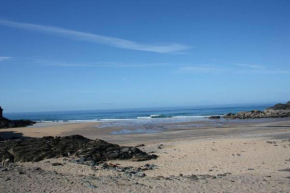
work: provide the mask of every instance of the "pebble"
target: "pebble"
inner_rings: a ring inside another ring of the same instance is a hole
[[[4,180],[7,181],[11,180],[11,178],[9,177]]]
[[[33,170],[37,171],[42,169],[38,167],[34,167]]]
[[[164,146],[165,145],[161,144],[158,146],[158,149],[162,149]]]
[[[137,177],[145,177],[146,175],[146,174],[142,172],[139,172],[135,174],[132,174]]]
[[[94,189],[98,187],[94,185],[88,185],[88,187]]]

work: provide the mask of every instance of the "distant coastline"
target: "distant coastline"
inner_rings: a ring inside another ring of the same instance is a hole
[[[151,119],[155,114],[155,118],[170,119],[201,119],[209,117],[215,115],[219,115],[221,116],[231,112],[232,113],[237,113],[243,111],[250,111],[254,109],[260,110],[264,110],[274,104],[253,105],[240,105],[232,106],[234,105],[217,106],[209,107],[211,106],[197,107],[178,107],[156,108],[129,109],[99,110],[70,111],[62,111],[44,112],[10,113],[3,114],[8,118],[13,120],[18,119],[29,119],[38,122],[89,122],[104,121],[128,120],[136,119],[134,120],[143,119]]]

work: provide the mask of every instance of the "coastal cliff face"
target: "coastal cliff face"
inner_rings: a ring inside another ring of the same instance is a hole
[[[277,104],[272,107],[270,107],[263,111],[255,110],[247,112],[240,112],[235,114],[231,113],[226,114],[223,118],[230,119],[247,119],[266,118],[281,118],[290,117],[290,101],[285,104],[280,104],[282,103]]]
[[[3,128],[8,128],[19,127],[23,127],[35,124],[36,122],[29,120],[10,120],[4,117],[3,116],[3,110],[0,105],[0,129]]]

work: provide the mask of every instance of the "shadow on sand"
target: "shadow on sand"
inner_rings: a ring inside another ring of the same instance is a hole
[[[23,138],[30,138],[28,137],[24,137],[23,134],[24,133],[20,133],[12,131],[0,131],[0,138],[4,139]]]

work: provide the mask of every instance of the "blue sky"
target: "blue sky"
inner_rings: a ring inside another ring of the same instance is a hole
[[[290,99],[290,11],[290,0],[253,0],[234,1],[230,0],[176,1],[165,0],[131,1],[34,1],[30,0],[22,1],[9,0],[0,2],[0,105],[8,112],[31,111],[73,110],[125,108],[182,106],[276,102],[284,102]]]

